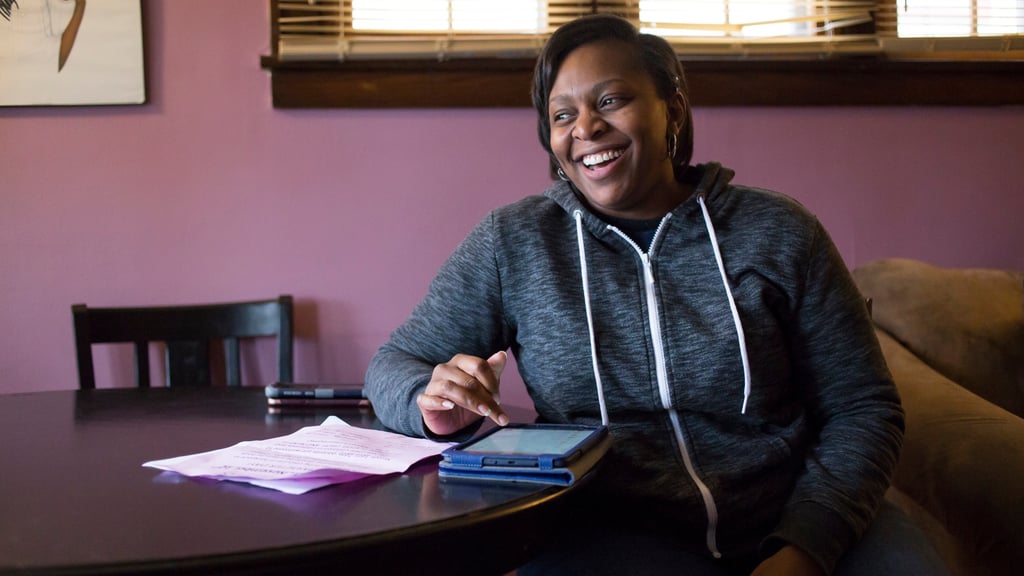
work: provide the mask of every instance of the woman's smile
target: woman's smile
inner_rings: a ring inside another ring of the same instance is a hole
[[[621,157],[623,153],[623,149],[618,149],[585,155],[582,159],[582,163],[588,168],[592,170],[598,166],[605,165]]]

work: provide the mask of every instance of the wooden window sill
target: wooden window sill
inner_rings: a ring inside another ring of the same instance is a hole
[[[1024,61],[889,60],[873,57],[818,60],[704,60],[684,61],[693,106],[1014,106],[1024,104]],[[280,63],[265,55],[261,65],[270,71],[274,108],[441,108],[528,107],[534,59],[426,61],[375,61]]]

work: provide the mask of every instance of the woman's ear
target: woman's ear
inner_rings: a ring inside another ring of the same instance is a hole
[[[681,92],[676,90],[673,94],[667,101],[667,108],[669,124],[672,133],[678,134],[685,128],[686,116],[686,102]]]

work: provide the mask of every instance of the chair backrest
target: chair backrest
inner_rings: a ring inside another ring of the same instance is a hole
[[[141,387],[150,386],[148,347],[149,342],[165,342],[167,351],[167,385],[208,385],[212,382],[209,352],[212,341],[223,341],[226,384],[240,386],[239,339],[276,336],[278,357],[278,381],[292,382],[293,360],[293,301],[291,295],[282,295],[275,299],[255,301],[197,305],[152,307],[91,308],[83,304],[72,305],[72,312],[79,377],[81,389],[92,389],[96,386],[91,345],[107,343],[135,343],[136,384]]]

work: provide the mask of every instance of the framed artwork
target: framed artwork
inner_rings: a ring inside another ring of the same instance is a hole
[[[0,106],[141,104],[145,102],[145,90],[141,0],[0,0]]]

